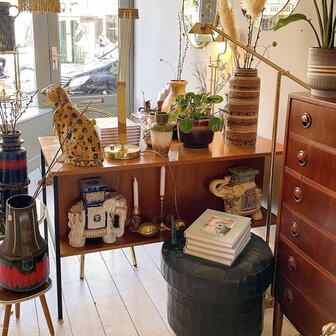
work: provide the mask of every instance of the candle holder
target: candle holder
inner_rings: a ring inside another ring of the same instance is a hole
[[[129,226],[129,230],[132,232],[137,232],[139,225],[141,222],[140,211],[140,207],[138,206],[134,206],[133,210],[132,221],[132,225]]]
[[[170,228],[165,225],[164,220],[164,196],[161,195],[160,198],[160,231],[162,231],[166,230],[170,231]]]

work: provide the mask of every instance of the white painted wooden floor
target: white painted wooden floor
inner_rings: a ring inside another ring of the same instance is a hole
[[[133,268],[129,249],[120,249],[101,253],[87,254],[85,261],[85,280],[79,280],[79,257],[62,258],[63,306],[64,322],[60,323],[57,319],[56,285],[46,294],[46,298],[54,325],[56,335],[77,336],[99,336],[103,335],[112,336],[164,336],[175,335],[169,326],[166,316],[166,284],[160,272],[160,259],[161,243],[135,247],[138,267]],[[11,317],[9,335],[26,336],[40,336],[49,335],[47,327],[39,300],[31,300],[21,304],[21,319],[16,319],[13,313]],[[270,336],[272,327],[272,309],[266,309],[263,336]],[[55,284],[55,255],[50,243],[50,262],[51,272],[50,276]],[[292,336],[297,335],[297,331],[286,321],[283,328],[282,336]],[[36,182],[41,177],[38,170],[29,175],[31,179],[30,194],[33,194],[36,187]],[[2,327],[4,308],[0,307],[0,322]],[[50,195],[51,187],[47,187]]]

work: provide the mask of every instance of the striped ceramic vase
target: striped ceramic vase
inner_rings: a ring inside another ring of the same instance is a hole
[[[330,49],[326,48],[310,48],[308,56],[308,64],[307,79],[308,83],[311,87],[311,95],[326,98],[336,98],[336,49],[334,48]]]
[[[257,136],[257,129],[259,105],[260,87],[260,79],[258,75],[257,69],[240,69],[235,69],[234,73],[229,82],[229,91],[227,108],[229,113],[226,117],[224,132],[225,142],[230,145],[245,147],[255,145]]]
[[[6,202],[9,197],[19,194],[27,194],[29,181],[27,174],[27,156],[26,149],[21,146],[23,141],[20,137],[21,133],[17,131],[13,134],[12,133],[6,134],[1,134],[0,147],[0,218],[1,234],[4,234],[4,218],[6,206]]]

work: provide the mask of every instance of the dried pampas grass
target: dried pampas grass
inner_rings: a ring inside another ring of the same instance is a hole
[[[229,35],[237,40],[239,40],[239,34],[236,26],[235,19],[235,15],[234,11],[230,6],[229,8],[228,1],[226,0],[217,0],[217,9],[219,17],[219,21],[222,27],[223,31],[227,33]],[[239,63],[237,45],[232,42],[228,41],[228,44],[235,58],[236,65],[240,66],[239,65]]]
[[[251,20],[254,21],[258,18],[263,11],[265,7],[266,0],[245,0],[246,14],[251,17]]]

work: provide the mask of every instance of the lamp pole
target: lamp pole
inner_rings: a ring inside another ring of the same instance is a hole
[[[211,24],[206,23],[201,25],[201,31],[213,31],[224,37],[235,44],[259,59],[268,65],[273,68],[278,72],[274,107],[273,124],[272,138],[271,157],[269,179],[269,186],[267,202],[266,230],[265,239],[268,244],[269,242],[270,229],[271,221],[271,208],[273,188],[274,167],[275,161],[276,148],[277,130],[278,126],[279,104],[281,88],[281,77],[285,76],[291,79],[300,85],[309,90],[310,86],[292,74],[266,58],[237,40]]]

